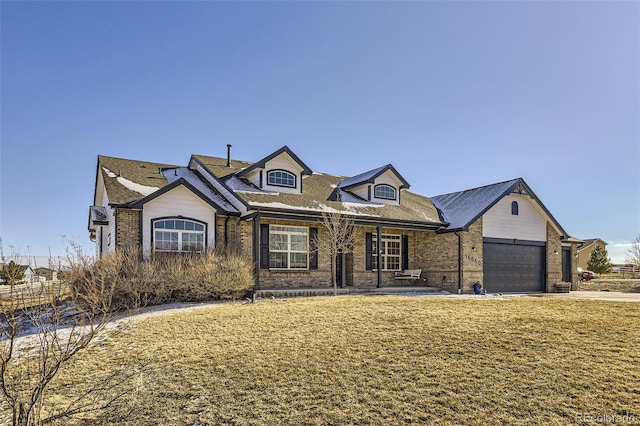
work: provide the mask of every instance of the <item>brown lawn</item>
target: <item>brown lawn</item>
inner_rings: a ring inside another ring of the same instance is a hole
[[[67,401],[90,383],[122,365],[145,365],[129,385],[132,391],[125,408],[133,410],[124,416],[126,424],[201,425],[273,425],[510,424],[575,424],[578,415],[631,415],[640,424],[640,304],[539,298],[469,299],[427,297],[363,296],[264,301],[254,304],[228,304],[214,308],[166,315],[135,324],[131,330],[98,344],[75,360],[72,371],[61,372],[52,390],[56,404]],[[123,423],[120,417],[100,418],[95,413],[85,424]]]

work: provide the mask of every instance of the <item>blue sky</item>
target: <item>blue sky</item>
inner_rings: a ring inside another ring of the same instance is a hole
[[[566,230],[576,238],[604,238],[614,261],[623,261],[632,238],[640,232],[640,2],[69,2],[1,2],[1,68],[0,233],[5,249],[42,255],[64,253],[66,237],[92,249],[87,230],[88,207],[92,202],[97,154],[186,165],[191,154],[226,156],[226,143],[233,144],[233,158],[253,162],[287,144],[315,171],[351,176],[391,162],[410,183],[413,192],[430,196],[523,177]]]

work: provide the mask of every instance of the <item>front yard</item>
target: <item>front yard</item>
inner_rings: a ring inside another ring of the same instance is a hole
[[[72,362],[73,370],[61,372],[54,384],[55,404],[70,400],[92,382],[124,365],[143,365],[131,383],[127,404],[118,408],[122,417],[93,418],[89,424],[125,423],[130,424],[200,425],[234,424],[238,425],[415,424],[571,424],[587,418],[583,416],[626,416],[640,424],[640,304],[522,297],[478,300],[432,297],[362,296],[263,301],[255,304],[227,304],[213,308],[165,315],[134,324],[130,331],[97,344]]]

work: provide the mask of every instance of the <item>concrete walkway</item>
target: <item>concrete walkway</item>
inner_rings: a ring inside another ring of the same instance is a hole
[[[607,291],[572,291],[569,293],[542,293],[531,296],[538,297],[546,297],[565,298],[587,300],[597,300],[623,302],[640,302],[640,293],[613,292]]]

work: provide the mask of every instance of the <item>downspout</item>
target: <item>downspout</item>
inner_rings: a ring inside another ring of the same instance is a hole
[[[377,257],[378,261],[377,276],[377,288],[381,288],[382,286],[382,262],[381,255],[382,249],[381,251],[382,237],[381,226],[377,226],[376,228],[377,236]]]
[[[455,232],[455,234],[458,238],[458,294],[462,294],[462,251],[461,236],[459,232]]]

